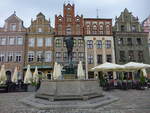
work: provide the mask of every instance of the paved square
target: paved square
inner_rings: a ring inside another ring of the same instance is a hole
[[[65,109],[51,110],[40,110],[24,105],[18,101],[21,100],[21,99],[31,95],[33,93],[29,92],[13,93],[0,93],[0,113],[150,113],[150,89],[142,91],[140,90],[128,90],[124,91],[120,90],[114,90],[106,92],[107,93],[108,93],[119,98],[120,98],[120,100],[111,104],[101,107],[97,109],[91,110],[93,109],[79,110],[75,109],[69,110]]]

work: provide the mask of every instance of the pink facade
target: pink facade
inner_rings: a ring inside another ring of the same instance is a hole
[[[144,20],[142,24],[144,32],[150,32],[150,16]]]
[[[14,14],[13,14],[5,20],[5,22],[4,27],[0,28],[0,66],[4,64],[5,66],[6,73],[8,81],[9,80],[10,80],[14,72],[15,67],[17,67],[19,72],[19,76],[21,80],[23,72],[22,69],[24,65],[24,46],[26,33],[26,29],[23,25],[23,21],[18,17],[16,15],[14,11]]]

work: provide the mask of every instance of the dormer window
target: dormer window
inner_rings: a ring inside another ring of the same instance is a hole
[[[75,20],[78,22],[81,20],[78,18]]]
[[[11,24],[10,30],[12,31],[16,31],[16,24]]]
[[[71,8],[69,7],[67,9],[69,12]]]
[[[59,22],[60,21],[63,19],[59,18]]]
[[[42,32],[42,28],[38,28],[38,32],[41,33]]]
[[[136,28],[133,24],[132,28],[132,32],[136,32]]]
[[[125,26],[123,25],[121,25],[121,31],[125,31]]]

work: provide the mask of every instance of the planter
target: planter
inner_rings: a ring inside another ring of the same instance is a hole
[[[35,87],[37,86],[29,85],[27,87],[27,92],[35,92],[37,88]]]

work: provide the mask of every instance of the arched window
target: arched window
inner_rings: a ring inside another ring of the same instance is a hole
[[[91,33],[90,29],[90,25],[87,25],[86,28],[86,33],[89,34]]]
[[[80,25],[78,23],[76,26],[76,34],[80,34]]]
[[[71,25],[68,25],[66,28],[66,35],[71,35],[72,31],[71,29]]]
[[[58,34],[61,35],[62,33],[62,25],[60,23],[58,26]]]
[[[61,47],[62,46],[62,42],[61,39],[56,39],[56,47]]]
[[[100,31],[104,30],[103,29],[103,25],[100,25]]]
[[[92,34],[97,34],[97,26],[95,25],[93,25],[92,30]]]
[[[92,40],[88,40],[87,43],[87,48],[93,48],[93,41]]]
[[[109,35],[110,33],[110,26],[108,25],[106,25],[106,34]]]

